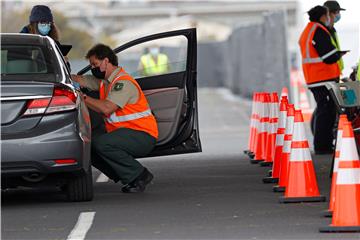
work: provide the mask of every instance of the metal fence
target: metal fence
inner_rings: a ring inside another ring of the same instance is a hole
[[[227,87],[234,93],[246,97],[251,97],[254,91],[275,91],[279,92],[284,86],[289,87],[289,58],[287,49],[286,14],[283,10],[279,12],[264,13],[262,22],[237,27],[227,41],[222,42],[202,43],[198,43],[198,81],[199,87]]]

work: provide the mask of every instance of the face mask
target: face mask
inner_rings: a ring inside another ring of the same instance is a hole
[[[151,48],[150,50],[150,54],[154,56],[157,56],[159,53],[159,48]]]
[[[104,79],[105,77],[105,73],[106,73],[105,71],[101,71],[100,68],[101,67],[94,67],[96,68],[91,68],[92,75],[97,78],[100,79]]]
[[[91,71],[93,75],[94,76],[99,79],[104,79],[105,77],[105,75],[106,71],[101,71],[100,68],[101,64],[102,66],[103,60],[100,65],[97,67],[91,68]]]
[[[338,22],[341,18],[340,12],[339,14],[335,15],[334,22],[334,23]]]
[[[45,23],[38,23],[38,30],[41,35],[45,36],[50,32],[51,28],[51,24]]]

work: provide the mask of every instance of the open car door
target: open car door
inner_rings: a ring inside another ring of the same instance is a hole
[[[149,103],[151,109],[158,123],[159,137],[155,148],[149,156],[156,156],[197,152],[201,152],[201,145],[199,135],[197,100],[197,85],[196,81],[197,59],[197,48],[196,29],[194,28],[155,34],[132,41],[114,49],[118,57],[119,63],[128,73],[134,77],[141,87]],[[90,66],[88,66],[82,70],[78,74],[89,74]]]

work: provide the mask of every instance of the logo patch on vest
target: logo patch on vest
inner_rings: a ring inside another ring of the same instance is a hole
[[[119,91],[123,89],[124,85],[124,83],[116,83],[113,89],[116,91]]]

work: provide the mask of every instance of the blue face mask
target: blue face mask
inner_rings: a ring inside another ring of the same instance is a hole
[[[339,14],[336,14],[334,18],[334,23],[338,22],[341,18],[340,12]]]
[[[51,28],[51,24],[47,23],[38,23],[38,30],[41,35],[45,36],[50,32]]]

